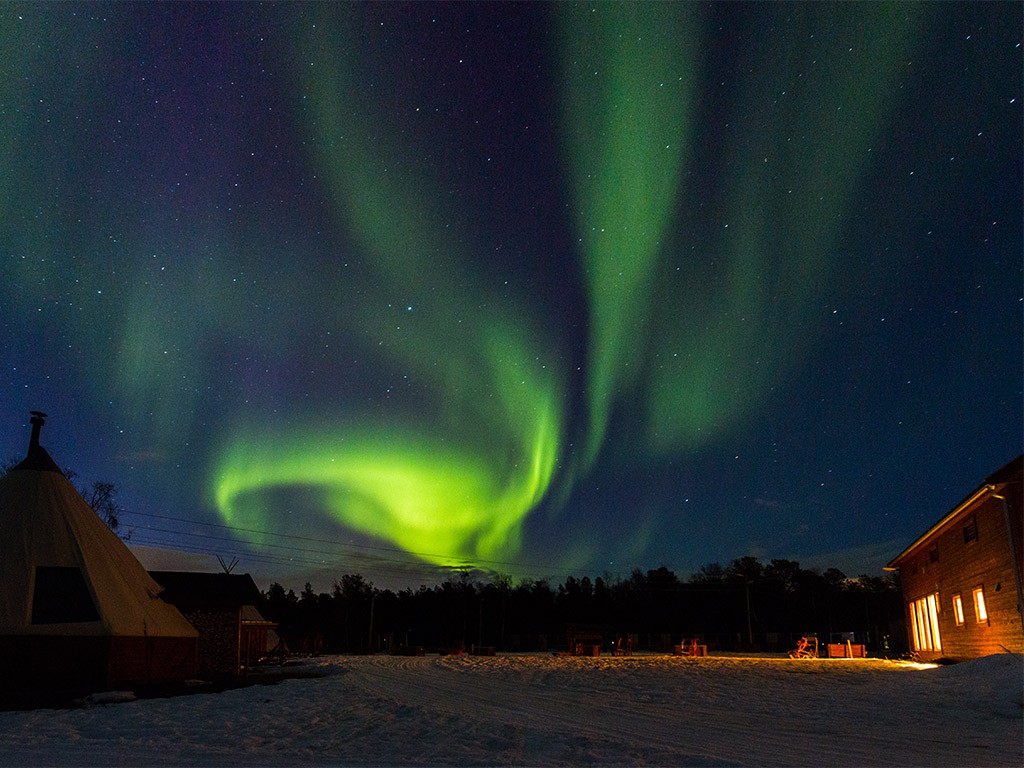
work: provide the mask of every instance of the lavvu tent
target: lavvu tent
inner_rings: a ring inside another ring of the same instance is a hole
[[[177,609],[159,598],[161,589],[118,536],[112,532],[82,498],[37,439],[46,414],[33,411],[31,440],[26,458],[0,479],[0,666],[5,686],[11,689],[67,689],[96,690],[192,678],[196,667],[197,632]]]

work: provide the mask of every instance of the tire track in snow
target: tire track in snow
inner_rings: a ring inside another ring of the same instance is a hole
[[[352,665],[349,683],[361,685],[367,693],[474,722],[510,728],[535,740],[581,737],[616,742],[623,756],[652,750],[692,762],[749,765],[828,764],[859,766],[899,763],[941,765],[1001,761],[996,754],[965,744],[948,730],[950,710],[931,701],[932,686],[915,685],[915,674],[886,663],[792,662],[788,660],[712,659],[693,660],[658,657],[583,659],[540,657],[457,657],[396,659],[373,657]]]

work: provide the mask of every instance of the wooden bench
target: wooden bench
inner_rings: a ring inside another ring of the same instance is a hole
[[[829,658],[866,658],[866,646],[863,644],[856,644],[848,642],[846,643],[829,643],[827,647]]]

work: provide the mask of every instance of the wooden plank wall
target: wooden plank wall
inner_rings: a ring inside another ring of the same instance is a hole
[[[939,624],[942,649],[939,653],[921,653],[922,657],[966,659],[1002,652],[1024,652],[1024,628],[1018,608],[1018,598],[1011,541],[1002,501],[989,496],[961,513],[921,545],[900,567],[904,596],[907,603],[937,592],[939,596]],[[978,623],[973,598],[973,590],[979,586],[983,588],[988,617],[986,621]],[[958,627],[954,618],[953,595],[961,595],[965,622]],[[965,542],[964,528],[974,522],[978,539]],[[910,622],[908,607],[907,622],[909,628]]]

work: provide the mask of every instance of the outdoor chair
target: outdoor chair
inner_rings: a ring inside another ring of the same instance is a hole
[[[815,636],[804,636],[799,639],[796,648],[788,653],[790,658],[818,658],[818,638]]]

